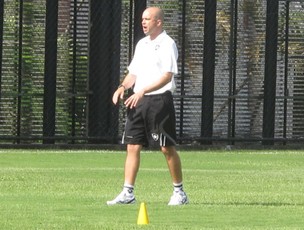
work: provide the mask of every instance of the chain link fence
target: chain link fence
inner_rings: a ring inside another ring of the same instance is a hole
[[[153,0],[142,1],[130,0],[0,0],[0,144],[119,144],[124,127],[126,108],[114,106],[111,101],[112,94],[125,74],[137,41],[144,36],[141,29],[141,14],[147,6],[160,6],[165,12],[165,30],[176,41],[179,51],[179,73],[176,77],[177,89],[175,96],[179,144],[236,144],[240,143],[269,144],[289,144],[301,142],[304,137],[304,1],[276,0]]]

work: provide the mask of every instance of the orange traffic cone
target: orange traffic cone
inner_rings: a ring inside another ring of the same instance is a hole
[[[138,225],[144,225],[149,224],[149,220],[147,210],[146,205],[143,201],[140,206],[137,222]]]

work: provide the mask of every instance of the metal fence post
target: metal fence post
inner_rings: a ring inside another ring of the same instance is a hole
[[[139,40],[145,36],[142,29],[142,14],[146,7],[147,6],[146,1],[137,1],[135,0],[134,3],[134,39],[134,45],[136,45]]]
[[[230,37],[229,58],[229,88],[228,109],[228,139],[231,138],[235,138],[235,127],[236,105],[236,101],[235,97],[236,91],[236,78],[237,80],[236,72],[237,66],[236,62],[237,56],[237,36],[238,14],[238,0],[231,0],[230,27]],[[232,141],[228,144],[233,145],[234,141]]]
[[[181,95],[180,102],[180,106],[179,111],[180,115],[179,128],[179,138],[182,138],[184,133],[184,111],[185,97],[184,99],[185,93],[185,70],[186,64],[185,66],[186,58],[186,26],[187,28],[186,21],[186,6],[187,8],[186,0],[183,0],[181,4],[182,8],[181,13],[182,11],[182,19],[181,32],[182,36],[181,41],[181,52],[180,56],[181,62],[181,69],[180,74],[181,78],[180,87],[180,97]],[[180,139],[179,143],[181,144],[182,142]]]
[[[216,24],[216,10],[217,0],[205,0],[205,15],[204,38],[204,45],[203,76],[202,99],[202,110],[201,114],[202,118],[201,131],[201,135],[202,139],[206,138],[209,139],[212,137],[213,129],[213,117],[214,95],[214,88],[215,58]],[[208,141],[202,141],[202,144],[210,144],[213,142],[206,140]]]
[[[279,4],[277,0],[268,0],[267,3],[266,31],[266,41],[265,56],[264,95],[263,123],[263,138],[268,139],[263,141],[263,144],[272,144],[275,142],[272,140],[268,140],[274,138],[275,116],[276,91],[277,65],[277,56],[278,18],[278,4]]]
[[[120,73],[120,47],[121,15],[121,1],[117,0],[108,1],[102,0],[90,0],[90,28],[89,73],[88,88],[89,86],[88,115],[88,135],[91,139],[90,143],[103,143],[109,141],[111,142],[115,140],[115,133],[117,133],[117,115],[116,108],[114,108],[111,100],[113,92],[116,88],[119,81]]]
[[[47,137],[54,137],[55,133],[55,119],[56,97],[56,92],[57,54],[57,38],[58,16],[58,0],[46,0],[46,17],[45,40],[45,65],[44,88],[44,100],[43,123],[43,135],[46,139],[42,140],[44,144],[52,144],[55,142],[54,139],[47,139]]]
[[[2,74],[2,61],[3,45],[3,30],[4,14],[4,0],[0,0],[0,101],[1,99],[1,88],[2,76],[1,78]]]

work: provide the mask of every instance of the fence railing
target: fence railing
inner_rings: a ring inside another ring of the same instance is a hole
[[[257,1],[239,0],[177,0],[155,1],[115,0],[108,1],[92,0],[30,0],[10,1],[0,0],[0,144],[119,144],[124,125],[126,110],[123,106],[119,107],[113,105],[111,101],[112,94],[123,77],[131,59],[136,42],[143,36],[141,25],[141,15],[146,6],[157,5],[165,10],[165,30],[177,43],[179,50],[179,73],[176,77],[177,90],[174,96],[176,104],[178,137],[180,144],[224,144],[252,143],[265,145],[301,143],[304,137],[304,2],[285,0],[261,0]]]

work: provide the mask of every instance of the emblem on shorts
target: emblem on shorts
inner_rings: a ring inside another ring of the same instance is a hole
[[[159,137],[160,136],[156,133],[153,133],[151,134],[154,141],[158,141]]]

